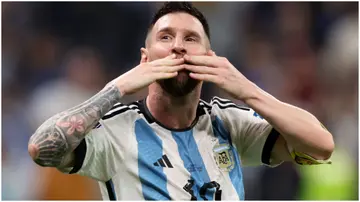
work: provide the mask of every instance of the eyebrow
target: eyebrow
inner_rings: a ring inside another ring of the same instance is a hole
[[[174,34],[176,29],[172,27],[167,27],[160,29],[157,33],[157,34],[163,32],[167,32],[173,34]],[[192,35],[196,37],[201,38],[200,34],[195,31],[188,29],[183,29],[187,34]]]

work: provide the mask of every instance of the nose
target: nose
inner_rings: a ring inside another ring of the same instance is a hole
[[[186,50],[184,46],[183,41],[181,38],[176,38],[176,39],[173,45],[172,52],[172,53],[183,55],[185,55],[187,51]]]

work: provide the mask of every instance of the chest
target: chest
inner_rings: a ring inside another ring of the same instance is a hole
[[[224,193],[223,189],[226,188],[227,196],[237,195],[236,188],[234,188],[234,183],[242,187],[242,179],[240,165],[236,150],[232,145],[230,137],[226,132],[211,122],[203,123],[203,127],[197,127],[187,131],[183,131],[179,132],[166,130],[158,125],[149,125],[144,120],[140,120],[135,124],[134,131],[136,139],[136,150],[130,153],[128,158],[137,159],[138,168],[137,172],[142,185],[142,191],[146,199],[168,199],[167,197],[187,200],[196,198],[209,199],[221,198]]]

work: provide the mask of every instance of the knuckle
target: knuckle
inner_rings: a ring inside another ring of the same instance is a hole
[[[227,62],[228,61],[226,57],[220,57],[220,58],[223,62]]]
[[[221,57],[221,61],[226,65],[228,65],[230,63],[228,59],[224,57]]]

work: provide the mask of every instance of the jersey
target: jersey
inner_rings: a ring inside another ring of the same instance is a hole
[[[96,179],[99,183],[103,199],[109,200],[245,200],[242,170],[242,166],[263,164],[271,166],[270,154],[279,134],[267,121],[262,118],[252,109],[239,106],[228,100],[217,97],[213,97],[210,103],[200,100],[197,107],[196,118],[191,126],[181,130],[168,128],[163,125],[152,116],[146,105],[146,100],[137,101],[130,104],[117,103],[112,108],[99,122],[95,128],[89,133],[75,150],[75,167],[61,170],[66,173],[76,173]]]

